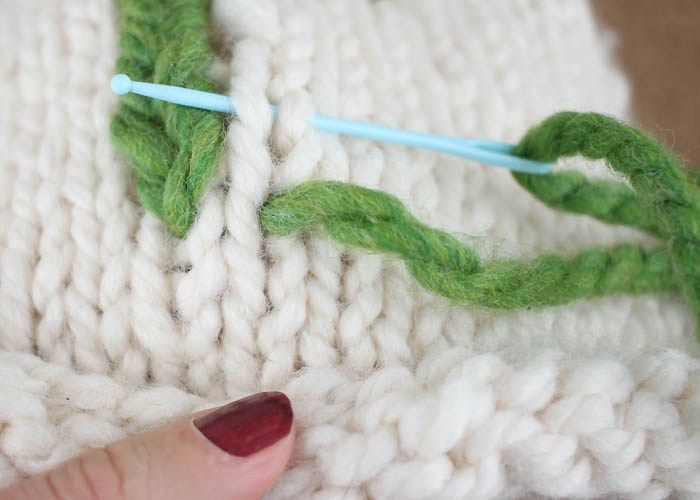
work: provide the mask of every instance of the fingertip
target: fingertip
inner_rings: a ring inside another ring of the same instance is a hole
[[[274,391],[260,393],[232,402],[194,420],[194,425],[210,442],[226,453],[239,457],[248,457],[272,445],[288,435],[291,431],[293,420],[293,412],[290,400],[284,393]]]
[[[296,436],[290,400],[283,394],[272,392],[254,395],[216,409],[202,415],[191,416],[140,435],[134,436],[79,456],[56,469],[14,486],[2,493],[4,498],[129,498],[159,496],[174,500],[196,498],[222,498],[243,500],[259,498],[272,488],[285,469],[292,453]]]
[[[278,392],[266,392],[244,398],[192,419],[189,426],[206,448],[219,488],[216,493],[222,496],[242,499],[259,498],[275,484],[286,468],[293,450],[295,439],[295,429],[291,404],[286,395]]]
[[[225,494],[233,495],[236,499],[260,498],[275,485],[282,475],[287,467],[292,454],[295,440],[295,430],[293,425],[288,435],[272,445],[256,453],[245,458],[234,457],[227,465],[228,477],[236,477],[235,485],[228,481],[224,488]]]

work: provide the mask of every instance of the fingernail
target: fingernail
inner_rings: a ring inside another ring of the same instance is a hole
[[[194,424],[205,437],[218,447],[229,454],[241,457],[246,457],[270,446],[288,435],[291,429],[293,418],[293,413],[290,402],[286,395],[280,392],[264,392],[238,400],[220,408],[215,411],[195,420]]]

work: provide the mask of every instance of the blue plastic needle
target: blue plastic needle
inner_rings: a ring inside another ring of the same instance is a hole
[[[327,132],[359,137],[376,141],[392,143],[450,154],[470,159],[480,163],[501,167],[516,171],[534,174],[549,174],[554,165],[542,163],[512,155],[513,146],[505,143],[486,140],[451,137],[417,132],[359,121],[347,120],[321,114],[317,114],[312,117],[312,127]],[[177,104],[224,113],[235,114],[235,106],[231,97],[202,91],[172,86],[133,81],[127,75],[117,74],[112,77],[110,84],[114,93],[121,95],[132,93]]]

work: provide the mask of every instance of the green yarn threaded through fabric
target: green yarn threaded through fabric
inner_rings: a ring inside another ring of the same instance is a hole
[[[455,302],[505,309],[562,304],[578,299],[621,293],[642,293],[678,289],[700,318],[700,191],[696,177],[691,179],[672,153],[642,133],[614,119],[599,114],[566,112],[554,115],[529,131],[513,151],[517,155],[548,163],[573,154],[607,161],[611,168],[627,178],[628,184],[606,180],[591,180],[579,172],[560,172],[543,176],[514,173],[515,179],[527,190],[554,209],[592,216],[608,223],[634,227],[660,238],[664,243],[652,252],[633,245],[588,249],[570,257],[549,253],[528,262],[509,260],[483,263],[474,250],[450,235],[422,224],[395,198],[383,192],[335,182],[309,182],[271,196],[260,211],[261,224],[266,233],[282,235],[323,231],[342,244],[399,257],[422,286]],[[112,122],[112,135],[117,148],[130,158],[135,174],[135,185],[143,205],[163,220],[173,234],[182,238],[195,220],[197,204],[214,176],[222,146],[224,124],[219,114],[128,95]],[[118,0],[122,29],[117,69],[134,79],[209,91],[216,90],[204,74],[214,58],[206,34],[209,0]]]
[[[547,253],[529,262],[510,260],[482,264],[474,251],[449,234],[426,226],[413,217],[397,199],[383,192],[335,182],[309,182],[271,196],[261,210],[261,225],[270,234],[285,235],[300,231],[308,233],[323,231],[342,244],[398,257],[404,261],[409,271],[422,286],[455,302],[505,309],[562,304],[578,299],[621,293],[642,293],[674,289],[680,290],[696,312],[700,310],[700,244],[700,197],[697,187],[689,181],[678,160],[664,148],[638,131],[611,118],[596,114],[559,113],[532,129],[516,148],[517,154],[543,161],[553,161],[560,157],[578,154],[594,159],[605,158],[615,170],[627,176],[631,186],[611,181],[590,181],[577,172],[565,172],[544,176],[516,174],[518,181],[544,202],[557,209],[591,215],[609,223],[633,226],[647,231],[665,240],[666,244],[650,253],[633,244],[586,250],[571,257]]]
[[[261,210],[261,224],[269,234],[286,235],[299,231],[314,232],[321,230],[342,244],[402,258],[411,273],[424,288],[457,302],[506,309],[563,304],[576,299],[620,293],[641,293],[674,288],[669,252],[664,249],[647,253],[634,245],[622,245],[606,249],[590,249],[570,258],[548,253],[528,263],[512,260],[482,264],[474,250],[447,233],[429,227],[415,219],[396,198],[383,192],[343,183],[312,181],[272,196]]]
[[[122,98],[122,105],[112,122],[112,135],[117,148],[130,159],[135,173],[135,182],[139,198],[144,206],[163,220],[171,232],[180,237],[184,236],[194,220],[198,201],[206,190],[216,170],[223,140],[223,122],[217,113],[166,103],[130,94]],[[214,86],[204,75],[213,60],[213,54],[206,35],[210,0],[118,0],[118,8],[121,19],[120,57],[117,62],[117,71],[128,75],[135,80],[214,91]]]

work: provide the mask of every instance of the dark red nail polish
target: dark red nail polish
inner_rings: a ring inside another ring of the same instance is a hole
[[[270,446],[289,434],[292,426],[293,414],[290,402],[286,395],[280,392],[263,392],[231,403],[198,419],[194,423],[204,436],[221,449],[229,454],[241,457],[246,457]]]

